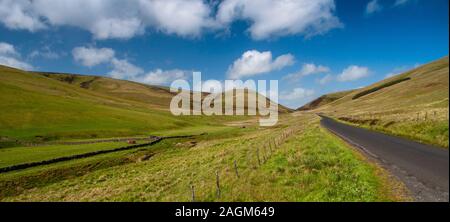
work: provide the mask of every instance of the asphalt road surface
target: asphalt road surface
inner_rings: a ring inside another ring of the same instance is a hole
[[[416,201],[423,201],[428,202],[433,201],[439,201],[449,202],[449,150],[441,148],[422,144],[409,140],[377,132],[344,124],[336,121],[327,117],[322,116],[321,125],[329,130],[349,143],[360,149],[372,158],[374,158],[380,162],[382,166],[400,179],[407,187],[410,190]]]

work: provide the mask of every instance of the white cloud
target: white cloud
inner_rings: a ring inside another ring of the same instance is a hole
[[[247,51],[229,67],[228,72],[228,77],[232,79],[238,79],[266,73],[276,70],[279,70],[285,67],[293,64],[295,59],[291,54],[285,54],[280,56],[273,60],[271,51],[260,52],[256,50],[251,50]]]
[[[176,69],[170,70],[165,70],[157,69],[135,78],[133,80],[144,83],[148,84],[157,85],[162,85],[170,83],[175,80],[180,79],[188,79],[188,72],[183,70]]]
[[[99,48],[101,49],[90,47],[77,47],[72,50],[72,54],[75,60],[76,61],[80,63],[84,66],[91,67],[104,63],[110,62],[114,57],[115,53],[113,49],[107,48]]]
[[[301,88],[295,88],[291,91],[287,92],[285,91],[280,94],[280,99],[287,100],[298,100],[303,99],[307,97],[311,96],[315,94],[314,90],[312,90]]]
[[[14,46],[10,44],[4,42],[0,42],[0,55],[11,55],[16,56],[20,54],[16,51]]]
[[[202,0],[129,0],[125,1],[115,0],[18,0],[0,0],[0,22],[10,29],[18,29],[27,30],[31,32],[57,26],[68,26],[77,27],[91,32],[96,39],[127,39],[144,33],[147,28],[169,34],[173,34],[185,37],[196,37],[200,35],[206,30],[217,30],[228,29],[231,23],[238,20],[250,21],[249,31],[254,39],[261,39],[298,34],[310,36],[324,33],[334,28],[342,26],[339,20],[335,15],[335,5],[334,0],[260,0],[256,1],[234,0],[226,0],[221,2]]]
[[[15,47],[12,45],[8,43],[2,42],[0,42],[0,65],[3,65],[15,68],[26,70],[30,70],[34,69],[34,67],[26,62],[22,61],[20,57],[21,57],[20,53],[16,51]]]
[[[341,27],[342,25],[339,20],[334,14],[335,8],[334,0],[278,0],[260,0],[256,1],[238,0],[225,0],[220,4],[217,15],[217,20],[222,24],[227,25],[237,20],[241,20],[250,21],[251,25],[248,31],[254,39],[263,39],[288,35],[301,34],[310,36],[324,33],[334,28]]]
[[[293,81],[300,79],[301,77],[316,74],[326,73],[330,72],[330,68],[322,65],[318,65],[311,63],[305,63],[299,71],[295,73],[289,74],[288,75],[284,77],[284,79],[295,80]]]
[[[93,33],[95,38],[100,39],[116,38],[121,39],[127,39],[132,37],[138,34],[143,33],[143,27],[140,21],[136,18],[124,19],[108,18],[106,19],[102,19],[92,24],[92,28],[89,28],[92,33]]]
[[[171,34],[176,34],[182,36],[197,36],[203,29],[213,25],[210,16],[210,10],[209,5],[202,0],[134,0],[122,1],[100,0],[35,0],[31,1],[27,0],[0,0],[0,18],[2,23],[7,27],[13,29],[23,29],[31,31],[35,31],[50,26],[71,26],[80,28],[91,32],[96,39],[107,39],[112,38],[123,39],[127,39],[143,33],[146,28],[150,28]]]
[[[210,6],[201,0],[168,0],[151,1],[139,0],[140,4],[142,8],[144,20],[151,24],[155,25],[157,29],[165,33],[172,34],[176,34],[182,36],[199,36],[204,28],[210,28],[215,26],[213,19],[210,17],[211,11]]]
[[[37,30],[44,29],[46,26],[39,18],[37,14],[33,10],[31,1],[21,0],[0,0],[0,21],[7,27],[15,30],[20,29],[24,29],[33,32]]]
[[[378,0],[373,0],[369,2],[366,7],[366,14],[371,14],[382,10],[382,6],[378,3]]]
[[[369,68],[365,67],[355,66],[357,65],[352,65],[343,70],[341,74],[337,76],[337,80],[343,82],[354,81],[369,76],[370,72]]]
[[[324,85],[332,81],[333,81],[334,77],[332,75],[328,74],[327,75],[317,80],[317,81],[320,85]]]
[[[131,63],[125,59],[119,59],[115,57],[115,51],[109,48],[77,47],[72,50],[73,59],[85,66],[90,67],[105,63],[109,64],[113,68],[108,74],[111,78],[121,79],[156,85],[163,85],[171,82],[177,79],[187,79],[189,71],[179,70],[180,69],[166,70],[156,69],[153,71],[146,73],[142,68]]]
[[[29,70],[27,71],[34,69],[32,68],[34,67],[27,63],[22,61],[17,58],[0,55],[0,65],[4,65],[7,66],[24,70]]]
[[[111,60],[111,64],[113,68],[113,70],[112,71],[108,73],[111,77],[121,79],[130,80],[134,80],[139,75],[144,73],[143,69],[135,65],[130,63],[126,60],[122,60],[114,58]]]

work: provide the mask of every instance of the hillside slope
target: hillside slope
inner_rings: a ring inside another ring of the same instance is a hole
[[[391,134],[408,137],[423,142],[448,147],[448,119],[449,97],[449,61],[448,56],[438,60],[396,76],[384,80],[363,88],[354,91],[335,101],[322,106],[315,110],[351,123],[386,132]]]
[[[54,79],[82,88],[97,92],[114,97],[138,102],[146,104],[151,108],[169,111],[170,102],[175,93],[172,93],[168,87],[154,86],[129,81],[119,80],[106,77],[83,75],[71,74],[55,73],[37,72],[37,73],[45,76]],[[235,90],[235,94],[234,98],[244,96],[244,98],[247,98],[247,91],[241,90]],[[279,113],[288,113],[293,110],[281,105],[278,105]],[[202,93],[202,99],[209,94],[207,93]],[[249,107],[245,107],[246,110]]]
[[[404,73],[384,80],[363,88],[356,90],[340,99],[321,107],[322,110],[327,111],[346,112],[350,111],[357,112],[373,112],[399,109],[400,108],[409,108],[415,110],[420,110],[423,108],[448,108],[449,70],[449,63],[448,56],[429,64],[422,66]],[[388,87],[379,90],[356,99],[352,99],[357,94],[363,92],[390,82],[406,78],[410,79]]]
[[[167,112],[148,108],[142,103],[111,96],[77,87],[40,75],[6,67],[0,67],[0,109],[4,111],[0,117],[0,135],[2,140],[11,139],[51,140],[61,138],[78,138],[143,134],[148,131],[195,125],[191,122],[180,118],[176,118]]]
[[[337,100],[355,91],[353,90],[348,90],[350,91],[345,91],[332,93],[323,95],[316,99],[308,103],[297,109],[297,111],[302,111],[313,110],[321,107]]]
[[[153,86],[127,81],[104,77],[70,74],[46,73],[28,72],[0,65],[0,109],[6,110],[0,117],[0,145],[16,140],[37,142],[62,139],[77,138],[88,138],[109,137],[152,134],[156,131],[179,129],[190,127],[214,125],[221,125],[225,122],[253,118],[242,116],[173,116],[169,110],[171,100],[174,95],[167,87]],[[290,112],[287,108],[280,106],[280,112]]]
[[[124,80],[119,80],[105,77],[73,74],[40,72],[36,72],[36,73],[55,80],[81,88],[113,97],[133,101],[140,103],[147,104],[151,108],[164,110],[168,110],[171,99],[175,94],[170,92],[170,91],[167,87],[152,86]]]

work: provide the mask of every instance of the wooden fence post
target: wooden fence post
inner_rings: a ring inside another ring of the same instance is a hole
[[[237,164],[236,160],[234,160],[234,164],[235,172],[238,179],[239,177],[239,176]]]
[[[257,156],[258,164],[261,165],[260,155],[259,154],[259,148],[257,148]]]
[[[267,155],[267,151],[265,146],[263,146],[262,150],[263,148],[263,163],[265,163],[266,162],[268,158]]]
[[[191,184],[190,188],[191,190],[191,194],[192,202],[195,202],[195,192],[194,185]]]
[[[220,184],[219,177],[219,173],[220,172],[216,171],[216,180],[217,194],[217,198],[220,198],[221,197]]]

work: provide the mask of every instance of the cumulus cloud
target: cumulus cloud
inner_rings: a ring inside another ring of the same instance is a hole
[[[33,70],[33,66],[17,58],[0,55],[0,65],[4,65],[7,66],[24,70]]]
[[[152,28],[156,30],[171,34],[176,34],[182,36],[195,36],[199,34],[202,29],[213,26],[212,18],[210,18],[210,8],[208,4],[201,0],[154,0],[150,1],[144,0],[113,1],[109,0],[60,0],[56,1],[52,0],[0,0],[0,18],[2,23],[7,27],[13,29],[23,29],[31,31],[39,30],[51,26],[74,26],[91,32],[96,39],[107,39],[112,38],[127,39],[143,33],[146,28]]]
[[[16,51],[15,47],[12,45],[8,43],[2,42],[0,42],[0,65],[3,65],[15,68],[26,70],[30,70],[34,69],[34,67],[26,62],[22,61],[20,57],[21,57],[20,53]]]
[[[210,28],[215,26],[214,20],[210,17],[211,11],[210,6],[201,0],[164,0],[150,1],[140,0],[140,5],[142,8],[144,18],[147,23],[154,24],[160,31],[171,34],[177,34],[181,36],[196,36],[200,35],[202,30],[206,28]]]
[[[125,59],[118,59],[115,55],[115,51],[110,48],[79,47],[77,47],[72,50],[73,59],[82,65],[87,67],[91,67],[102,64],[107,64],[113,69],[107,74],[113,78],[134,81],[148,84],[159,85],[163,85],[171,82],[177,79],[187,79],[189,72],[184,70],[175,69],[169,70],[156,69],[146,73],[145,70],[138,66],[133,64]]]
[[[73,58],[84,66],[91,67],[104,63],[110,62],[114,57],[115,53],[113,49],[107,48],[99,48],[101,49],[90,47],[77,47],[72,50],[72,52]]]
[[[342,71],[342,73],[337,76],[337,80],[343,82],[354,81],[369,76],[370,72],[369,68],[365,67],[355,66],[357,65],[351,65]]]
[[[283,78],[286,79],[293,80],[295,81],[301,78],[301,77],[316,74],[326,73],[330,72],[330,68],[322,65],[318,65],[311,63],[305,63],[299,71],[295,73],[289,74]]]
[[[0,0],[0,20],[7,28],[27,30],[32,32],[54,26],[68,26],[77,27],[91,32],[96,39],[108,39],[112,38],[127,39],[143,33],[147,28],[169,34],[173,34],[185,37],[197,37],[205,30],[219,30],[228,29],[233,22],[239,20],[250,21],[249,32],[254,39],[261,39],[298,34],[310,36],[324,33],[334,28],[342,26],[339,20],[334,14],[335,10],[334,0],[262,0],[256,1],[234,0],[226,0],[218,2],[203,0],[130,0],[125,1],[115,0],[32,0]]]
[[[156,69],[134,79],[136,81],[148,84],[157,85],[164,85],[170,83],[175,80],[180,79],[188,79],[188,71],[182,70],[177,69],[169,70]]]
[[[307,97],[309,97],[315,94],[314,90],[312,90],[301,88],[295,88],[291,91],[285,91],[280,94],[280,99],[285,100],[296,100],[303,99]]]
[[[378,3],[378,0],[373,0],[369,2],[366,7],[366,14],[372,14],[374,13],[382,10],[382,6]]]
[[[281,1],[277,0],[261,0],[257,1],[235,0],[225,0],[219,6],[218,12],[216,17],[220,24],[228,24],[238,20],[250,21],[251,25],[248,30],[254,39],[262,39],[298,34],[302,34],[306,36],[310,36],[324,33],[334,28],[342,26],[338,18],[334,15],[335,7],[334,0],[285,0]]]
[[[111,77],[119,79],[132,80],[136,79],[138,75],[143,74],[144,72],[145,71],[141,68],[123,59],[118,59],[114,58],[111,60],[111,64],[113,68],[113,69],[109,74]]]
[[[14,30],[21,29],[30,30],[28,31],[34,32],[34,31],[46,28],[46,25],[39,19],[39,15],[33,10],[32,3],[31,1],[21,0],[0,0],[0,21],[7,27]]]
[[[317,80],[317,81],[320,85],[324,85],[332,81],[333,81],[334,77],[332,75],[328,74],[327,75]]]
[[[0,55],[9,55],[16,56],[20,54],[16,51],[14,46],[10,44],[4,42],[0,42]]]
[[[243,53],[243,55],[232,64],[229,68],[227,73],[229,78],[234,79],[238,79],[266,73],[276,70],[279,70],[294,63],[294,56],[290,54],[285,54],[273,59],[271,51],[260,52],[256,50],[251,50]]]

